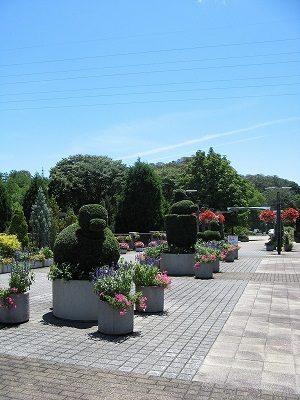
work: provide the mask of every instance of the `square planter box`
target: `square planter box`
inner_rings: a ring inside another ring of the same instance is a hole
[[[137,306],[137,310],[140,312],[145,313],[156,313],[163,312],[164,308],[164,288],[160,286],[136,286],[136,292],[142,292],[143,296],[147,298],[146,304],[147,306],[146,310],[144,311]]]
[[[48,267],[52,266],[54,261],[53,262],[53,258],[47,258],[49,259],[45,259],[43,262],[43,267]]]
[[[195,278],[206,279],[212,279],[213,277],[213,263],[201,263],[199,268],[194,268]]]
[[[29,321],[29,292],[18,294],[11,294],[10,296],[13,300],[16,306],[11,308],[1,307],[1,300],[0,303],[0,323],[7,324],[18,324]]]
[[[168,275],[187,276],[194,276],[195,253],[189,254],[179,254],[161,253],[160,270],[163,271],[167,271]]]
[[[108,304],[108,303],[98,299],[98,332],[109,335],[125,335],[133,332],[134,324],[134,313],[133,308],[128,309],[125,315],[120,315],[120,310],[115,309]]]

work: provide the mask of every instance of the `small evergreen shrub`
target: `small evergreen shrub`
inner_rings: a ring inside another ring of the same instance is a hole
[[[215,240],[217,241],[221,240],[221,237],[220,232],[216,231],[206,230],[204,233],[204,241],[208,242],[209,241]]]
[[[174,214],[190,214],[194,213],[198,211],[198,207],[190,200],[181,200],[173,205],[171,208],[171,213]]]
[[[8,232],[11,234],[15,234],[22,245],[22,247],[27,247],[29,243],[28,230],[28,224],[27,224],[23,210],[17,208],[14,212],[10,223]]]
[[[166,216],[165,220],[167,236],[168,243],[170,246],[183,247],[190,247],[195,245],[197,238],[197,221],[195,215],[183,215],[171,214]]]
[[[16,235],[2,234],[0,234],[0,254],[5,257],[13,257],[16,251],[21,249],[21,244]]]

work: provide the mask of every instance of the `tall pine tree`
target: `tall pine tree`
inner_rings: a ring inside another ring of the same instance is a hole
[[[36,200],[33,206],[30,219],[30,223],[32,230],[32,238],[37,247],[42,248],[40,247],[50,246],[51,242],[51,213],[48,207],[46,202],[46,198],[41,187],[39,187],[37,196]]]
[[[21,243],[23,247],[27,247],[29,242],[28,231],[28,225],[27,223],[22,209],[18,208],[16,208],[13,213],[11,221],[9,227],[9,233],[12,234],[16,234],[16,235],[18,239]]]
[[[11,213],[9,201],[6,189],[0,178],[0,232],[4,231],[9,220]]]

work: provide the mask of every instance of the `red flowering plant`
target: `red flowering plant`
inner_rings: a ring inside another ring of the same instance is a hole
[[[271,222],[275,222],[276,218],[276,214],[275,211],[269,210],[263,210],[259,215],[259,219],[264,222],[266,223]]]
[[[218,220],[218,218],[216,214],[213,211],[209,210],[205,210],[199,214],[199,219],[201,223],[207,224],[213,221],[214,220]]]
[[[282,220],[289,223],[295,223],[298,217],[299,217],[299,213],[296,209],[292,208],[287,208],[289,209],[284,210],[281,215]]]
[[[224,224],[225,220],[225,218],[223,214],[221,213],[216,213],[217,220],[221,223]]]

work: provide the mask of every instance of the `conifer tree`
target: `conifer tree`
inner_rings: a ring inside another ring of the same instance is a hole
[[[32,207],[32,210],[30,219],[30,223],[32,230],[32,237],[33,241],[39,248],[49,246],[51,245],[51,213],[48,207],[46,202],[46,198],[43,192],[42,188],[39,188],[35,203]]]
[[[9,233],[11,234],[15,234],[21,243],[23,247],[27,247],[29,242],[28,231],[28,225],[26,221],[25,216],[22,209],[18,208],[16,208],[13,213],[13,214],[9,227]]]
[[[3,232],[5,229],[10,217],[10,207],[8,198],[5,186],[4,185],[0,179],[0,232]]]

